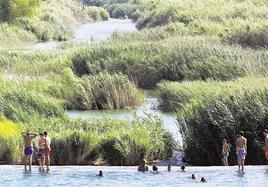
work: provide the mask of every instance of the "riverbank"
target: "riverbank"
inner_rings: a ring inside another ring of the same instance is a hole
[[[26,185],[30,183],[34,186],[40,185],[45,186],[59,186],[57,185],[66,186],[88,186],[88,184],[95,186],[103,186],[107,187],[111,186],[131,186],[136,187],[145,186],[176,186],[180,185],[187,186],[220,186],[224,187],[229,186],[240,186],[242,185],[246,187],[255,186],[263,187],[267,186],[268,178],[268,170],[267,166],[246,166],[245,172],[238,172],[236,167],[186,167],[186,172],[181,172],[179,167],[172,167],[171,173],[167,171],[167,167],[158,167],[160,172],[159,174],[138,172],[136,167],[117,167],[71,166],[51,166],[51,169],[48,173],[44,172],[39,172],[37,167],[33,167],[32,172],[24,172],[23,166],[0,166],[1,183],[0,186],[4,186],[7,187],[17,185]],[[204,184],[200,183],[201,176],[207,178],[207,183]],[[99,170],[103,171],[103,177],[96,177],[96,174],[98,174]],[[195,174],[196,180],[191,179],[191,174]]]
[[[81,2],[74,0],[53,0],[49,1],[41,1],[39,6],[37,7],[36,14],[31,17],[20,17],[14,20],[7,22],[0,22],[0,35],[1,45],[0,49],[13,48],[11,47],[19,45],[22,43],[53,40],[58,41],[65,41],[70,39],[75,35],[74,30],[79,24],[87,22],[93,22],[97,21],[106,20],[109,18],[109,13],[102,8],[91,6],[86,6]]]

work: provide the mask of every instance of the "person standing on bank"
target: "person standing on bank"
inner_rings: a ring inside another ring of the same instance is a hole
[[[45,150],[44,148],[45,156],[45,160],[47,167],[47,171],[49,171],[50,163],[51,146],[51,141],[50,137],[49,137],[47,132],[45,131],[43,134],[45,138]]]
[[[34,138],[37,137],[38,134],[37,133],[29,132],[23,132],[21,133],[24,141],[24,166],[26,171],[27,169],[27,161],[29,164],[29,169],[31,172],[32,160],[32,156],[34,151],[33,149],[33,145],[32,143]]]
[[[226,139],[223,139],[222,152],[223,158],[223,162],[224,166],[228,166],[228,160],[230,149],[230,148],[229,144],[228,144]]]
[[[242,167],[242,171],[244,171],[245,158],[247,153],[247,140],[244,136],[244,132],[242,131],[240,131],[239,134],[239,136],[236,141],[236,150],[238,162],[239,171],[240,169],[240,167]]]
[[[265,140],[265,146],[264,151],[265,157],[268,161],[268,131],[266,128],[263,132],[263,134],[265,138],[264,142]]]

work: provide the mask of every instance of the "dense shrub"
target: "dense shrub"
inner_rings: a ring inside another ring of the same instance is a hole
[[[21,137],[20,133],[21,127],[17,124],[13,123],[10,121],[1,117],[0,122],[0,161],[4,161],[6,163],[16,163],[22,159],[20,151],[22,146],[21,145],[21,140],[20,142]]]
[[[127,75],[137,83],[139,87],[146,88],[154,87],[159,81],[164,80],[180,81],[185,80],[205,80],[209,79],[220,80],[227,80],[253,73],[254,71],[259,73],[261,68],[264,72],[267,66],[266,60],[267,54],[264,50],[256,52],[251,50],[242,49],[239,47],[231,47],[227,45],[215,44],[211,41],[206,40],[206,38],[184,37],[177,38],[167,37],[168,39],[153,41],[146,40],[141,37],[143,41],[139,39],[128,39],[124,40],[119,37],[109,42],[88,48],[81,48],[74,56],[72,60],[73,68],[74,73],[80,76],[85,74],[90,75],[95,75],[102,71],[107,71],[110,73],[119,72]],[[154,37],[162,37],[156,35]],[[127,40],[131,41],[126,43]]]
[[[57,134],[53,137],[52,145],[53,149],[51,157],[52,159],[52,163],[56,165],[61,165],[76,164],[74,165],[88,164],[93,160],[96,158],[92,157],[94,158],[89,158],[89,156],[95,145],[96,139],[91,133],[88,133],[80,131],[68,131]]]
[[[268,47],[268,29],[266,28],[262,28],[262,29],[251,31],[248,29],[239,30],[233,33],[225,39],[228,42],[234,44],[239,44],[245,47],[259,48],[260,47]]]
[[[40,0],[2,0],[0,3],[0,20],[5,21],[9,20],[13,20],[17,18],[24,17],[30,17],[35,15],[35,12],[38,6],[39,6]]]
[[[126,76],[114,74],[115,75],[110,75],[106,73],[102,73],[92,76],[83,76],[79,84],[79,88],[76,93],[74,107],[80,109],[121,109],[127,107],[139,106],[143,102],[143,98],[140,92],[139,92],[134,84],[130,82]]]
[[[221,149],[222,141],[225,137],[231,144],[231,151],[229,160],[229,164],[236,165],[236,150],[235,146],[236,135],[241,130],[245,131],[245,136],[248,140],[247,145],[248,149],[247,153],[246,164],[264,164],[265,160],[263,152],[264,145],[263,140],[262,130],[268,127],[267,123],[268,117],[268,97],[267,90],[264,91],[257,91],[254,93],[245,92],[231,97],[225,97],[222,99],[209,100],[203,105],[196,106],[192,108],[192,115],[184,115],[183,117],[179,117],[185,148],[185,161],[186,161],[194,165],[221,165],[221,158],[222,160]]]
[[[183,139],[185,151],[185,161],[195,165],[221,165],[221,145],[224,138],[228,140],[231,144],[230,164],[236,164],[236,159],[235,142],[237,133],[241,130],[245,131],[248,142],[248,147],[247,164],[264,164],[263,147],[263,139],[262,130],[267,126],[268,112],[267,108],[268,104],[268,85],[267,77],[263,78],[250,77],[232,81],[222,82],[211,81],[205,82],[201,81],[177,83],[167,82],[159,84],[159,90],[161,101],[161,105],[166,110],[173,111],[177,110],[177,114],[181,132]]]
[[[251,92],[257,90],[261,90],[268,89],[267,81],[268,81],[267,77],[248,77],[244,78],[241,78],[231,81],[222,82],[218,81],[196,81],[192,82],[188,81],[182,82],[165,82],[159,83],[157,88],[160,98],[160,108],[164,111],[172,112],[179,111],[182,109],[184,110],[187,108],[191,110],[191,106],[196,103],[197,104],[204,104],[208,100],[222,97],[222,95],[230,94],[228,95],[244,92],[242,91],[247,91]]]
[[[46,96],[39,93],[33,92],[35,91],[17,90],[9,90],[11,91],[6,90],[2,90],[0,94],[1,112],[1,114],[7,118],[15,121],[24,122],[30,122],[34,116],[41,116],[45,118],[48,117],[54,117],[58,116],[59,117],[64,115],[64,111],[60,104],[60,102],[55,99],[51,98],[49,98]]]

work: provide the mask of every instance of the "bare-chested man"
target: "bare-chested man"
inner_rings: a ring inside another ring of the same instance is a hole
[[[25,170],[27,170],[27,160],[29,163],[29,170],[31,170],[32,163],[33,147],[32,142],[34,138],[38,135],[37,133],[27,132],[22,132],[22,136],[24,140],[24,162]]]
[[[268,161],[268,131],[266,128],[263,132],[263,134],[265,138],[265,146],[264,151],[265,157]]]
[[[228,145],[226,138],[225,140],[224,138],[222,146],[222,150],[223,162],[224,166],[228,166],[228,160],[230,149],[229,143]]]
[[[242,171],[244,171],[244,167],[245,159],[247,152],[247,140],[244,136],[244,132],[242,131],[239,132],[239,137],[237,138],[236,145],[236,150],[238,161],[239,171],[241,166],[242,167]]]

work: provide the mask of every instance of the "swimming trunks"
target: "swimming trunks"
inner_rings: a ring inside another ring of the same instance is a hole
[[[32,155],[33,153],[33,148],[31,147],[25,147],[24,150],[24,155]]]
[[[223,158],[224,160],[228,160],[229,154],[228,152],[224,153],[223,154]]]
[[[238,160],[245,160],[246,152],[244,148],[238,148],[237,150],[237,154]]]
[[[268,146],[266,146],[264,150],[265,158],[268,159]]]
[[[39,159],[42,160],[45,158],[45,154],[44,149],[42,149],[40,148],[37,156],[38,156]]]

